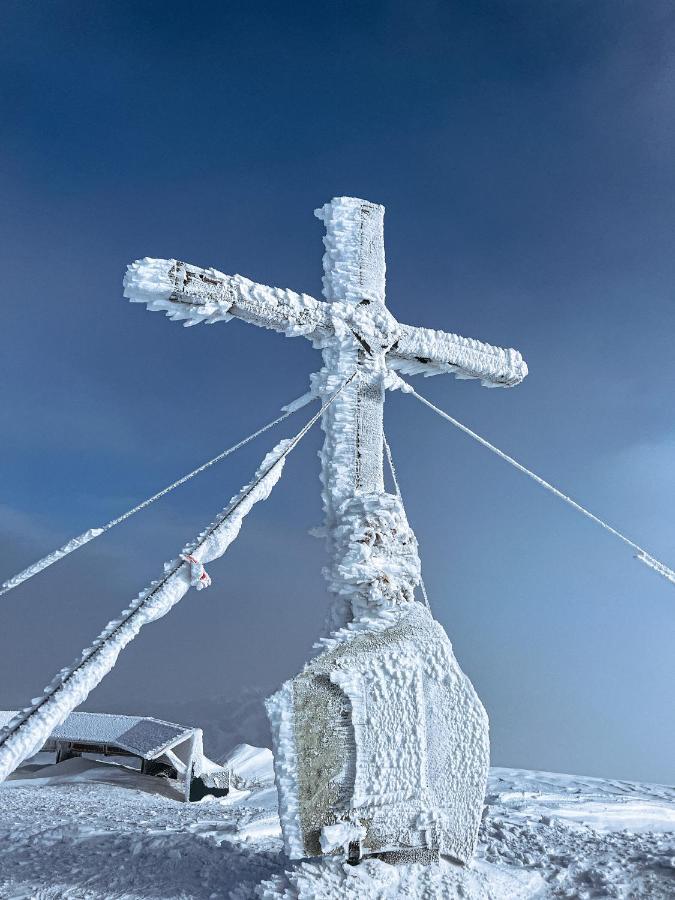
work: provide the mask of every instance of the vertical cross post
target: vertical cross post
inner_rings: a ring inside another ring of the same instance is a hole
[[[319,394],[328,396],[356,369],[359,374],[324,414],[322,422],[325,438],[321,459],[322,495],[329,557],[328,580],[333,593],[339,593],[339,554],[335,539],[346,501],[358,495],[384,494],[383,459],[383,416],[387,344],[386,327],[391,324],[385,309],[385,257],[383,227],[384,207],[361,199],[340,196],[314,212],[325,224],[323,294],[332,306],[335,336],[322,347],[324,367],[316,377]],[[353,613],[344,602],[333,606],[329,626],[333,628],[350,620]],[[385,330],[372,327],[379,319]]]
[[[335,507],[353,492],[383,492],[383,433],[382,426],[384,387],[380,376],[384,366],[385,348],[370,346],[358,332],[358,310],[354,309],[353,327],[340,336],[341,340],[332,342],[323,349],[325,368],[338,379],[358,368],[359,376],[324,416],[323,426],[328,439],[334,446],[334,452],[324,455],[324,485],[337,488],[337,493],[330,491],[331,497],[324,496],[327,516],[331,518]],[[357,306],[363,304],[385,304],[385,260],[383,227],[384,207],[361,199],[341,197],[333,200],[314,212],[325,224],[323,294],[329,302]],[[351,477],[334,485],[334,474],[327,464],[332,454],[350,461]]]

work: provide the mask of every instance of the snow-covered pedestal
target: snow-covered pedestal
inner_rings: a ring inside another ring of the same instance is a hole
[[[268,702],[274,737],[276,771],[285,848],[291,858],[349,852],[349,844],[360,843],[363,853],[406,852],[407,858],[429,858],[423,851],[439,852],[467,863],[473,854],[478,833],[489,764],[488,718],[468,678],[460,670],[445,632],[421,603],[413,602],[371,621],[363,628],[343,629],[325,650]]]

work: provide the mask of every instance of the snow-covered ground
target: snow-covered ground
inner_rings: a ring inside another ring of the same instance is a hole
[[[122,766],[81,759],[45,766],[39,757],[0,786],[0,896],[3,900],[67,898],[113,900],[147,898],[221,898],[247,900],[254,898],[389,900],[397,898],[481,898],[647,898],[657,900],[675,897],[675,789],[658,786],[511,769],[492,769],[477,859],[468,870],[445,862],[439,867],[393,867],[375,860],[352,867],[335,862],[290,863],[282,854],[270,752],[241,748],[233,760],[239,785],[252,785],[225,798],[185,804],[171,781],[143,776]]]

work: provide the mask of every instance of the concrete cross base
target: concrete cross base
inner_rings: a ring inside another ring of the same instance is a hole
[[[355,623],[332,636],[324,650],[267,702],[274,740],[275,766],[285,847],[290,858],[337,855],[354,861],[361,854],[392,854],[417,850],[430,859],[440,853],[465,863],[471,859],[477,839],[489,765],[488,718],[470,682],[458,666],[446,633],[423,605],[411,601],[364,623]]]

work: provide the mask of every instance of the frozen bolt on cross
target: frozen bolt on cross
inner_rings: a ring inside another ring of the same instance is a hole
[[[130,266],[124,280],[125,296],[189,325],[238,319],[292,336],[305,336],[323,355],[323,368],[311,377],[311,392],[324,401],[355,372],[359,373],[323,415],[324,445],[320,456],[325,539],[330,560],[325,570],[332,599],[325,634],[317,646],[317,655],[267,702],[274,740],[275,768],[285,849],[292,858],[333,854],[346,858],[368,853],[392,860],[433,860],[441,853],[467,863],[474,851],[483,802],[489,757],[487,716],[469,680],[459,668],[446,633],[414,595],[421,578],[417,544],[398,497],[385,491],[383,472],[383,411],[385,391],[403,384],[397,374],[454,374],[459,378],[477,378],[486,386],[514,386],[526,376],[527,368],[519,353],[441,331],[399,323],[385,307],[384,207],[357,198],[339,197],[314,212],[325,223],[323,300],[174,260],[141,259]]]

